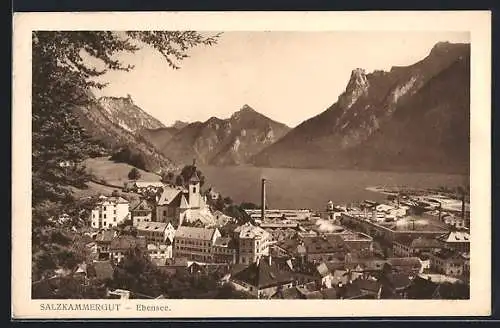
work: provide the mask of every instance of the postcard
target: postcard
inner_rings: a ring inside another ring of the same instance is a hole
[[[103,12],[15,13],[13,23],[13,100],[12,319],[125,318],[195,318],[284,317],[486,316],[491,314],[491,217],[490,212],[491,14],[487,11],[377,11],[369,12]]]

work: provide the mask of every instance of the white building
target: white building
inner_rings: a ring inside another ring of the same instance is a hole
[[[148,244],[163,244],[172,245],[175,233],[175,230],[171,223],[159,222],[141,222],[136,225],[137,232],[137,236],[145,238]]]
[[[256,262],[260,257],[269,255],[269,248],[272,238],[271,234],[260,227],[254,226],[249,223],[247,223],[234,229],[234,237],[237,241],[238,249],[238,263],[243,264],[250,264]]]
[[[147,247],[147,253],[151,260],[160,262],[161,263],[165,263],[166,260],[172,258],[173,256],[172,248],[172,244],[167,245],[165,244],[148,244]]]
[[[130,218],[129,206],[129,202],[125,199],[121,197],[109,197],[101,196],[99,201],[91,211],[91,224],[92,228],[100,229],[103,228],[107,229],[108,228],[115,227],[126,220]]]

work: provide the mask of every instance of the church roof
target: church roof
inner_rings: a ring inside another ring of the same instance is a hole
[[[199,178],[197,173],[195,169],[192,175],[189,180],[190,183],[198,183],[200,182],[200,178]]]
[[[185,196],[183,194],[181,197],[180,204],[179,208],[182,209],[186,209],[190,208],[187,201]]]
[[[166,187],[163,191],[158,200],[157,205],[170,205],[181,192],[179,189]]]

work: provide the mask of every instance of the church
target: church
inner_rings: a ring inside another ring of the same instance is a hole
[[[165,186],[156,199],[156,221],[170,223],[176,228],[186,221],[193,222],[199,219],[203,222],[205,217],[212,215],[206,202],[206,200],[201,194],[200,181],[195,168],[193,175],[189,178],[187,189],[184,187],[173,187]]]

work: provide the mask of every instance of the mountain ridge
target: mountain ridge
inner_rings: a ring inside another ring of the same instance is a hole
[[[286,125],[273,120],[258,112],[247,104],[245,104],[228,118],[224,119],[213,116],[203,122],[198,121],[189,124],[172,134],[164,133],[163,138],[159,132],[147,131],[150,141],[164,154],[179,162],[190,162],[195,158],[199,164],[224,165],[236,165],[245,164],[250,157],[268,145],[276,141],[291,129]]]
[[[391,170],[400,168],[436,171],[466,171],[468,163],[468,127],[469,97],[470,46],[466,44],[437,43],[426,57],[414,64],[404,67],[392,67],[390,71],[377,70],[367,74],[364,69],[354,69],[344,91],[332,105],[321,113],[303,122],[293,129],[284,137],[252,157],[251,162],[259,166],[283,167],[348,168],[375,169]],[[408,135],[404,128],[396,128],[397,123],[404,126],[418,135],[423,134],[433,135],[439,140],[438,145],[428,144],[425,148],[420,139]],[[400,120],[406,116],[416,120],[420,115],[426,115],[426,120],[420,120],[421,131],[413,129],[411,122]],[[456,134],[447,126],[446,119],[438,119],[440,126],[434,126],[434,120],[440,115],[452,118],[453,127],[464,133]],[[370,149],[369,144],[374,145],[373,136],[379,139],[376,150],[382,153],[391,154],[392,164]],[[446,140],[446,135],[457,135],[457,144],[453,147],[448,143],[440,144],[440,139]],[[407,153],[413,150],[429,161],[424,165],[416,156],[401,155],[401,150]],[[457,71],[454,75],[457,82],[444,74],[448,68]],[[384,146],[392,143],[400,152],[395,154]],[[461,163],[448,163],[446,156],[450,156]],[[459,91],[451,95],[447,92],[450,87]],[[447,79],[438,83],[431,82],[436,78]],[[391,131],[391,136],[380,137],[380,135]],[[460,155],[453,153],[458,144]],[[403,146],[404,139],[412,140]],[[458,108],[456,113],[448,107]],[[442,112],[432,109],[441,108]],[[419,104],[417,98],[422,98]],[[426,88],[431,90],[425,93]]]

